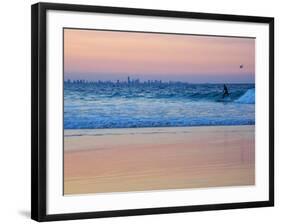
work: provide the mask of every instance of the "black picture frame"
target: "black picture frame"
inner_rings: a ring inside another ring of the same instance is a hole
[[[95,6],[67,4],[43,3],[32,4],[31,22],[32,24],[31,39],[32,43],[31,54],[32,63],[31,65],[32,87],[31,91],[32,95],[31,116],[32,136],[31,145],[32,149],[31,158],[31,174],[32,178],[31,183],[31,218],[37,221],[43,221],[66,220],[94,218],[140,215],[201,211],[261,207],[274,206],[274,18],[270,17],[263,17],[219,14],[201,13],[178,11],[171,11],[144,9]],[[57,10],[81,12],[95,12],[116,14],[164,17],[185,18],[228,21],[261,23],[269,25],[269,123],[269,200],[265,201],[201,205],[136,209],[93,212],[74,213],[64,214],[54,214],[50,215],[46,213],[46,135],[47,131],[46,102],[46,34],[46,12],[49,10]]]

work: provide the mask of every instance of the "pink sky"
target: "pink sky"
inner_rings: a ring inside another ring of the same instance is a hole
[[[255,64],[255,39],[249,38],[220,37],[210,36],[179,35],[169,34],[159,34],[128,32],[64,29],[64,61],[65,79],[111,80],[124,79],[129,75],[133,77],[145,80],[154,79],[205,82],[248,82],[254,82]],[[240,64],[243,64],[243,68],[240,68]]]

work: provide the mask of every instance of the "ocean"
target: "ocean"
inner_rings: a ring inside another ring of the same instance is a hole
[[[81,82],[64,82],[64,129],[93,129],[116,128],[160,127],[210,126],[221,125],[251,125],[255,124],[255,84],[226,84],[230,95],[227,97],[223,98],[223,84],[193,84],[177,82],[169,83],[156,82],[154,83],[134,83],[130,84],[126,83],[98,82],[93,83]]]

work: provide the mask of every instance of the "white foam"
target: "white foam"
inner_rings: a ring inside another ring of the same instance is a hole
[[[247,92],[238,99],[234,101],[237,103],[248,104],[255,104],[255,90],[254,88],[252,89],[247,90]]]

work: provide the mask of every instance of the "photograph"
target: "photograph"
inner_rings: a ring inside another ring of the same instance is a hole
[[[246,186],[255,185],[255,37],[222,36],[186,33],[170,33],[116,30],[88,29],[63,27],[63,136],[64,140],[63,157],[63,195],[95,194],[125,192],[164,191],[183,189]]]
[[[37,3],[31,7],[31,118],[31,219],[38,221],[50,221],[160,214],[265,207],[274,207],[274,17],[252,15],[199,12],[155,9],[73,4]]]

